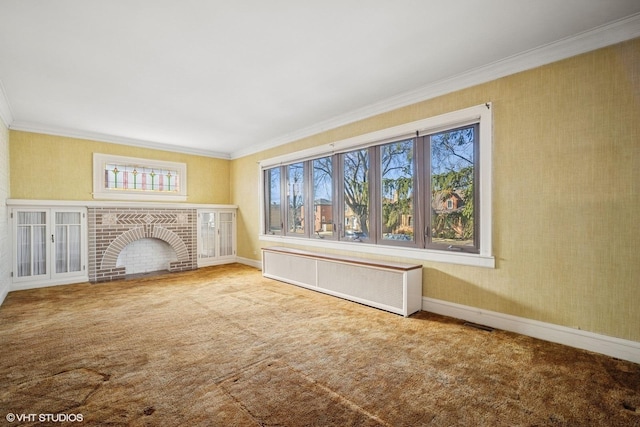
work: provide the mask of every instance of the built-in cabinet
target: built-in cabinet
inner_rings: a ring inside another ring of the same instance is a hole
[[[10,209],[10,219],[12,226],[12,289],[22,289],[64,283],[75,283],[87,280],[87,265],[86,261],[87,245],[87,208],[79,207],[51,208],[50,207],[15,207]]]
[[[300,286],[406,316],[421,310],[422,302],[422,265],[375,260],[319,253],[289,248],[269,247],[263,249],[263,276]]]
[[[197,223],[198,233],[197,243],[198,253],[197,262],[199,267],[234,262],[236,258],[236,209],[223,208],[221,209],[198,209],[198,219]]]
[[[118,265],[119,254],[128,244],[149,238],[163,241],[174,249],[177,260],[170,262],[170,271],[184,271],[199,267],[236,262],[237,258],[236,245],[236,205],[191,204],[99,202],[91,201],[79,205],[65,201],[27,200],[7,199],[11,232],[10,246],[2,249],[12,252],[11,290],[17,290],[72,283],[115,280],[124,275],[125,267]]]

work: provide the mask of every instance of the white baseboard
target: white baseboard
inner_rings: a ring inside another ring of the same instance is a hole
[[[10,289],[10,288],[9,284],[2,289],[0,289],[0,305],[3,303]]]
[[[24,282],[12,283],[10,291],[16,291],[34,289],[47,287],[54,286],[58,286],[88,282],[89,280],[88,276],[80,276],[76,277],[56,280],[46,281]]]
[[[241,257],[237,257],[237,262],[246,265],[259,269],[262,269],[262,262],[259,260],[255,260]]]
[[[540,339],[602,354],[640,364],[640,342],[626,340],[534,320],[472,307],[431,298],[423,297],[422,310],[459,319]]]

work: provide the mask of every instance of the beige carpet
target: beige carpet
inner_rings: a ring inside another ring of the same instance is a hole
[[[260,277],[259,270],[236,264],[186,272],[96,285],[78,284],[10,293],[0,308],[0,425],[44,425],[39,420],[8,423],[7,414],[65,414],[82,418],[82,422],[70,422],[65,425],[206,426],[640,426],[640,365],[502,331],[488,332],[465,326],[464,322],[424,312],[407,318]]]

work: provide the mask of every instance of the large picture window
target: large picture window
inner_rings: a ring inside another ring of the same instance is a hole
[[[363,138],[334,143],[330,154],[304,152],[299,154],[304,160],[296,160],[295,153],[277,165],[263,164],[265,205],[263,235],[304,238],[313,246],[326,246],[363,252],[380,253],[375,248],[385,247],[385,253],[408,257],[486,266],[495,265],[491,253],[491,184],[490,179],[491,157],[491,122],[490,105],[484,105],[366,136],[366,143],[362,143]]]

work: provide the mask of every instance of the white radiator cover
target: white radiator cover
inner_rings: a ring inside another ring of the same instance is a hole
[[[279,247],[263,248],[263,276],[321,292],[405,316],[408,316],[420,310],[422,305],[422,265],[415,265],[337,256]]]

